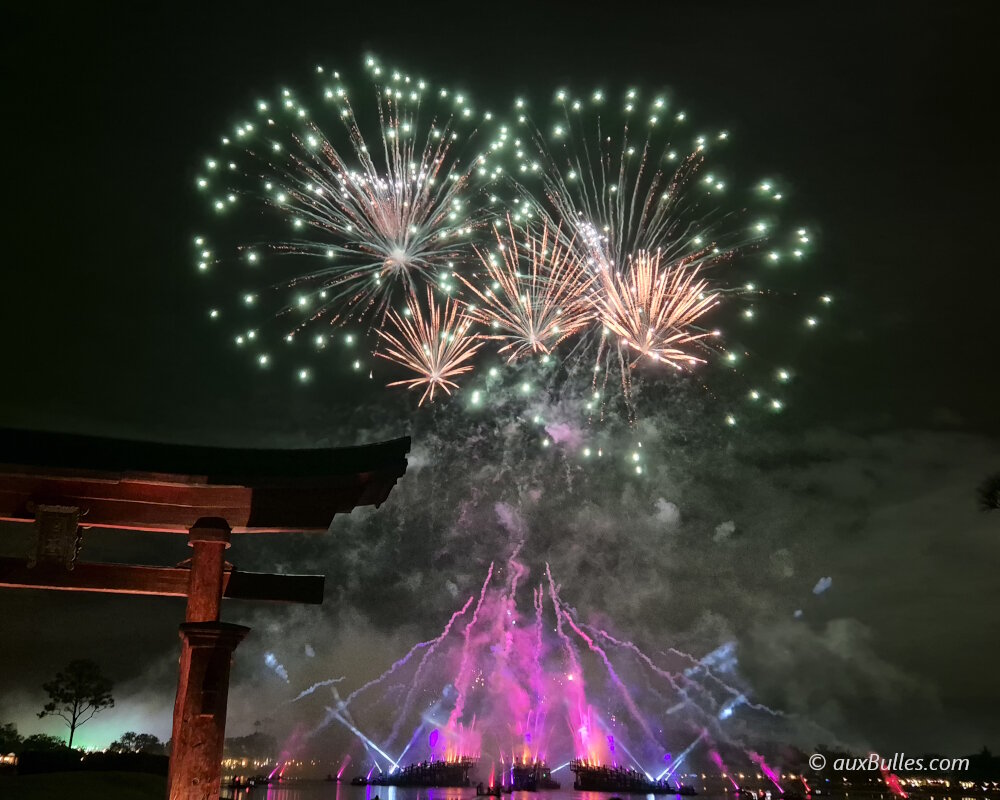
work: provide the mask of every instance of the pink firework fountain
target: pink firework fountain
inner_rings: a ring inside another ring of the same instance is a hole
[[[494,784],[509,786],[526,766],[556,764],[553,774],[572,764],[603,766],[630,771],[664,789],[686,756],[701,745],[726,773],[718,748],[744,753],[779,789],[777,777],[761,756],[745,744],[730,718],[754,715],[773,720],[781,715],[746,698],[745,691],[727,682],[714,671],[711,658],[702,660],[675,650],[649,655],[634,644],[580,618],[562,598],[560,587],[546,564],[543,583],[531,586],[532,609],[523,614],[517,605],[518,588],[525,588],[530,570],[517,559],[521,547],[515,543],[512,555],[502,567],[491,564],[478,593],[465,599],[438,636],[418,644],[381,674],[341,699],[334,680],[321,682],[301,693],[295,702],[313,702],[329,690],[336,699],[310,734],[314,737],[335,723],[353,735],[360,749],[358,766],[367,762],[377,769],[373,781],[389,781],[409,764],[481,763],[481,776],[494,775]],[[504,521],[515,532],[517,519]],[[670,761],[669,750],[681,753]]]

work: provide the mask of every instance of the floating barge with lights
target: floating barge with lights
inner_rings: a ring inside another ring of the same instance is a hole
[[[621,793],[662,794],[677,794],[690,795],[696,793],[689,787],[672,785],[666,780],[654,780],[637,770],[618,765],[609,766],[592,764],[581,760],[575,760],[570,763],[570,768],[574,775],[574,789],[580,791],[595,791]]]
[[[362,781],[368,785],[429,788],[434,787],[467,787],[471,785],[469,773],[476,763],[476,758],[464,757],[453,760],[433,760],[414,763],[389,773],[382,773]]]
[[[543,761],[526,761],[515,762],[504,771],[501,786],[503,791],[531,791],[560,789],[560,784],[552,778],[550,767]]]

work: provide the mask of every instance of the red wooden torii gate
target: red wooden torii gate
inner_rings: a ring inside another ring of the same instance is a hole
[[[380,505],[405,471],[410,438],[351,448],[292,450],[233,449],[113,440],[76,435],[0,430],[0,522],[33,523],[37,536],[35,552],[28,558],[0,557],[0,587],[187,597],[185,621],[180,626],[181,649],[168,783],[169,800],[215,800],[219,798],[231,655],[250,628],[219,621],[222,597],[321,604],[324,577],[241,572],[224,561],[232,534],[328,530],[333,516],[363,505]],[[175,567],[90,563],[76,559],[87,527],[186,533],[193,557]]]

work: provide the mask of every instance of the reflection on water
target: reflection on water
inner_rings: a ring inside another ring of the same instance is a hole
[[[432,788],[369,786],[359,786],[323,781],[290,781],[279,785],[262,786],[245,789],[223,789],[221,797],[233,800],[377,800],[462,800],[476,800],[475,788]],[[609,800],[611,793],[577,791],[570,788],[532,792],[515,792],[511,795],[502,795],[513,800]],[[836,800],[851,800],[852,795],[858,800],[896,800],[890,795],[879,792],[856,791],[832,794]],[[983,795],[972,797],[957,795],[933,795],[921,793],[910,793],[911,800],[982,800]],[[624,795],[629,800],[682,800],[672,795]],[[699,794],[696,800],[734,800],[733,793]],[[822,798],[832,798],[828,793]]]
[[[476,795],[474,787],[460,788],[431,788],[376,786],[353,786],[349,784],[323,781],[295,781],[281,784],[234,790],[223,790],[222,797],[237,800],[475,800]],[[576,791],[572,789],[561,789],[530,792],[515,792],[502,796],[514,800],[608,800],[612,793]],[[673,795],[628,795],[629,800],[675,800]],[[733,800],[722,796],[701,795],[698,800]]]

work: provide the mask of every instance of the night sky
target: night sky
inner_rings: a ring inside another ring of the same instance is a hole
[[[287,82],[306,86],[316,62],[357,73],[367,52],[503,105],[521,90],[548,91],[559,84],[669,86],[693,114],[733,131],[742,160],[791,184],[794,208],[821,242],[801,285],[804,292],[832,291],[837,299],[829,325],[795,355],[800,370],[786,413],[741,443],[733,472],[712,457],[689,457],[653,489],[633,544],[654,547],[660,500],[677,502],[685,521],[675,536],[694,584],[676,583],[664,612],[631,607],[590,587],[575,596],[581,609],[612,606],[622,623],[652,638],[669,631],[691,651],[705,652],[730,637],[739,641],[748,684],[769,702],[818,719],[849,742],[962,754],[986,745],[999,750],[997,687],[1000,526],[975,508],[975,484],[1000,467],[995,273],[991,229],[997,172],[991,137],[996,29],[981,3],[675,3],[581,5],[575,4],[366,4],[252,5],[162,4],[137,12],[123,4],[94,11],[24,3],[1,14],[5,84],[3,375],[0,424],[207,443],[297,446],[353,442],[414,432],[417,462],[428,456],[405,402],[338,366],[305,388],[235,355],[231,337],[206,319],[207,297],[190,260],[190,238],[206,224],[193,187],[196,166],[222,131],[257,97]],[[238,544],[248,567],[325,571],[329,576],[325,609],[270,611],[233,603],[224,618],[253,625],[261,640],[238,651],[230,731],[250,732],[252,692],[285,698],[257,669],[269,630],[287,630],[300,651],[283,655],[295,688],[333,673],[363,683],[372,667],[351,660],[350,635],[385,666],[419,637],[441,628],[455,597],[434,595],[434,583],[475,587],[493,555],[480,543],[472,560],[435,579],[441,564],[414,559],[421,586],[408,594],[395,550],[373,572],[398,579],[386,592],[366,592],[341,567],[356,562],[361,534],[383,543],[378,514],[344,521],[341,539]],[[0,607],[0,716],[27,733],[58,728],[33,719],[43,679],[77,653],[101,661],[121,686],[118,707],[80,731],[85,743],[103,744],[128,727],[168,736],[178,602],[3,591]],[[83,555],[139,563],[173,563],[187,556],[181,537],[95,534]],[[698,489],[698,476],[728,471],[728,506],[747,552],[714,553],[709,509],[720,484]],[[532,558],[562,562],[566,593],[593,568],[612,574],[626,566],[577,558],[569,545],[537,536]],[[773,564],[778,551],[790,553],[796,569],[761,585],[740,585],[739,560]],[[403,502],[420,503],[410,472],[384,511],[387,526],[404,524]],[[748,602],[726,617],[728,590],[711,585],[716,568]],[[4,555],[28,548],[23,532],[0,527]],[[425,516],[413,535],[447,547]],[[823,575],[834,578],[830,591],[815,597],[810,588]],[[791,611],[807,603],[805,621],[791,625]]]

